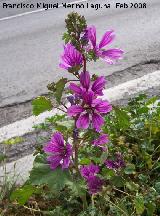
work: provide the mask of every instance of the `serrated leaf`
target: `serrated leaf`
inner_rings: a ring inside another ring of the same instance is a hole
[[[140,214],[141,215],[144,211],[145,207],[144,206],[144,199],[142,195],[138,194],[137,194],[134,200],[134,204],[136,211],[138,215]]]
[[[86,187],[84,181],[73,181],[75,182],[71,181],[68,181],[67,186],[68,184],[68,186],[71,190],[73,194],[79,197],[84,196],[86,193]]]
[[[34,186],[30,185],[24,185],[24,186],[19,188],[12,193],[10,198],[12,202],[13,201],[15,200],[21,205],[23,205],[28,201],[32,194],[38,191]]]
[[[53,107],[51,102],[50,99],[49,99],[44,96],[39,96],[41,97],[38,97],[32,101],[32,105],[33,109],[32,107],[33,111],[33,114],[37,116],[42,113],[46,111],[50,111],[52,108]]]
[[[117,187],[123,187],[125,183],[124,179],[120,176],[113,176],[113,178],[112,176],[110,180],[113,185]]]
[[[60,167],[59,167],[52,171],[47,163],[46,158],[42,155],[38,155],[35,160],[34,163],[34,165],[32,170],[30,173],[30,179],[29,179],[32,185],[48,185],[49,189],[53,191],[58,191],[62,189],[63,189],[67,182],[71,180],[71,177],[69,171],[64,169],[63,171]]]
[[[65,78],[61,78],[55,85],[55,90],[56,88],[54,95],[58,103],[60,103],[62,96],[63,90],[64,92],[65,85],[67,81],[67,79]]]

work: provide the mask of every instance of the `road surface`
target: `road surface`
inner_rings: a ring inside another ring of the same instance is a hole
[[[59,56],[63,50],[62,46],[63,44],[61,38],[65,28],[64,20],[67,14],[73,10],[71,9],[66,9],[62,7],[55,9],[33,13],[21,16],[16,15],[28,12],[28,10],[2,9],[2,3],[5,1],[0,1],[0,87],[0,107],[5,107],[5,106],[23,102],[30,100],[34,97],[47,92],[46,86],[48,83],[56,80],[62,76],[67,76],[66,72],[58,68]],[[115,29],[117,37],[112,47],[119,47],[125,51],[124,59],[117,65],[110,67],[100,60],[98,63],[89,65],[90,71],[94,73],[108,75],[118,73],[135,65],[139,65],[152,62],[158,63],[160,59],[160,0],[150,0],[138,1],[139,2],[147,2],[147,8],[139,9],[117,9],[113,6],[117,1],[113,0],[108,2],[112,2],[112,7],[109,9],[104,8],[97,10],[91,8],[77,9],[77,11],[85,16],[89,24],[93,24],[97,27],[99,38],[107,29]],[[141,71],[132,71],[128,79],[131,79],[135,72],[138,75]],[[95,4],[100,2],[95,0],[96,1],[87,1]],[[147,66],[143,72],[147,74]],[[16,2],[12,0],[7,0],[7,2]],[[27,0],[22,2],[32,2]],[[101,4],[106,2],[102,0]],[[3,19],[7,17],[11,17],[8,19]],[[127,3],[131,1],[126,0]],[[138,2],[133,0],[131,2]]]

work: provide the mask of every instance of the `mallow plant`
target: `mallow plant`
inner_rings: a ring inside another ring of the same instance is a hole
[[[31,195],[32,196],[42,196],[45,203],[49,203],[45,200],[52,200],[44,210],[44,215],[88,215],[102,216],[107,215],[149,215],[155,215],[159,213],[156,209],[160,184],[158,171],[159,169],[159,154],[160,148],[159,144],[160,136],[159,124],[160,120],[160,108],[156,107],[154,111],[149,108],[156,100],[155,98],[148,100],[142,96],[130,102],[128,106],[120,108],[111,105],[109,101],[103,99],[104,90],[107,83],[106,77],[100,75],[100,70],[96,74],[88,70],[88,63],[91,62],[95,63],[99,60],[104,61],[104,67],[114,64],[123,57],[123,50],[116,48],[108,48],[115,38],[115,34],[113,30],[108,30],[101,37],[97,36],[96,26],[87,26],[85,18],[76,13],[70,13],[65,21],[66,25],[66,31],[63,36],[64,44],[59,66],[64,72],[64,76],[59,81],[48,85],[49,93],[47,96],[41,96],[33,100],[33,114],[38,115],[45,111],[57,110],[57,114],[50,118],[46,119],[46,122],[35,127],[38,129],[49,131],[50,137],[43,138],[43,145],[38,146],[35,153],[36,157],[28,180],[25,185],[13,193],[11,197],[12,200],[17,200],[19,204],[24,205]],[[43,212],[36,207],[35,212]]]
[[[50,99],[45,97],[39,97],[33,101],[33,110],[36,115],[40,114],[43,111],[53,109],[53,103],[51,99],[53,96],[55,98],[57,103],[55,107],[63,112],[64,112],[66,120],[71,122],[71,126],[61,131],[61,129],[53,132],[49,141],[42,149],[42,150],[47,169],[49,165],[49,174],[51,178],[55,175],[58,180],[50,182],[56,187],[64,177],[63,187],[67,184],[82,182],[86,191],[81,195],[82,192],[80,188],[83,185],[78,186],[81,192],[79,195],[83,202],[84,209],[87,206],[86,193],[90,194],[90,196],[96,196],[96,194],[101,193],[106,184],[105,181],[101,175],[101,171],[104,166],[118,169],[118,168],[126,166],[121,154],[117,152],[114,161],[107,160],[95,161],[90,154],[92,151],[100,157],[108,153],[107,145],[109,141],[109,134],[105,134],[102,129],[104,122],[104,117],[112,110],[112,106],[107,100],[103,100],[103,91],[105,88],[107,81],[105,77],[100,75],[100,71],[97,75],[92,73],[87,69],[87,63],[93,61],[95,62],[99,59],[103,60],[107,64],[113,64],[123,56],[123,50],[116,48],[108,48],[115,38],[115,34],[113,30],[107,30],[98,42],[97,37],[96,26],[87,26],[85,18],[75,13],[70,13],[65,21],[66,23],[66,32],[63,37],[64,41],[64,49],[60,59],[59,67],[64,70],[64,76],[67,72],[72,75],[72,79],[70,80],[65,77],[61,78],[57,83],[52,83],[47,86],[50,91]],[[31,173],[31,180],[36,177],[33,170]],[[38,181],[43,183],[40,175]],[[63,176],[58,177],[58,173]],[[36,184],[37,180],[38,179],[34,179]]]

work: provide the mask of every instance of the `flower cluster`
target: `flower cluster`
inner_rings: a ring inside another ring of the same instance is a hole
[[[71,161],[71,155],[73,159],[73,166],[78,174],[77,169],[80,169],[81,176],[86,180],[90,195],[100,192],[104,183],[102,179],[97,175],[100,171],[100,167],[92,163],[89,165],[79,167],[78,160],[78,151],[80,146],[78,143],[79,129],[90,129],[98,135],[90,144],[95,147],[99,148],[103,151],[107,151],[107,147],[105,146],[109,141],[108,135],[103,133],[102,128],[104,124],[104,116],[112,110],[112,106],[108,101],[101,98],[106,84],[106,80],[104,76],[99,76],[95,78],[95,76],[91,77],[90,73],[86,69],[87,60],[96,60],[100,58],[104,59],[107,63],[112,64],[118,59],[122,58],[123,51],[120,49],[103,49],[112,42],[115,36],[113,31],[107,31],[103,36],[99,43],[97,43],[96,29],[93,25],[85,29],[82,33],[83,34],[79,41],[75,37],[74,43],[68,42],[64,47],[64,51],[61,57],[60,67],[67,70],[75,76],[76,80],[70,82],[68,87],[71,94],[67,98],[70,103],[70,107],[68,107],[66,111],[69,117],[72,117],[75,122],[73,130],[73,148],[69,143],[65,143],[64,140],[63,135],[59,132],[54,133],[49,143],[44,148],[45,153],[49,154],[47,158],[51,168],[53,170],[60,166],[64,169],[69,168]],[[105,165],[111,169],[118,169],[124,166],[124,162],[121,155],[117,153],[115,160],[106,160]],[[85,44],[81,43],[82,39],[85,40]],[[79,72],[79,71],[83,66],[83,71]],[[78,43],[78,46],[74,45]]]
[[[121,154],[122,153],[117,152],[115,155],[115,160],[109,160],[109,159],[105,161],[105,164],[107,168],[112,169],[119,169],[125,167],[125,163]]]
[[[101,128],[104,123],[103,115],[108,113],[111,111],[112,107],[107,100],[103,101],[102,99],[98,99],[97,96],[102,95],[102,90],[104,89],[105,85],[106,82],[104,77],[100,77],[98,78],[91,84],[90,76],[89,72],[85,71],[87,72],[81,72],[80,77],[80,84],[79,86],[71,82],[69,88],[72,90],[75,95],[75,97],[78,96],[79,98],[79,104],[73,105],[72,106],[68,108],[68,115],[76,118],[76,124],[77,128],[81,128],[86,129],[91,125],[96,131],[100,131]]]
[[[99,166],[93,164],[89,164],[91,165],[88,165],[81,167],[80,171],[82,176],[86,179],[88,188],[90,193],[93,194],[95,194],[99,192],[100,191],[101,191],[103,183],[103,180],[99,178],[99,177],[95,175],[98,174],[100,170]]]
[[[101,134],[98,138],[93,141],[92,143],[94,146],[102,148],[103,151],[106,151],[108,149],[103,145],[109,142],[109,139],[108,134]]]

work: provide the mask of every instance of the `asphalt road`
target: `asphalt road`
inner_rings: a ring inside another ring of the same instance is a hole
[[[49,82],[57,80],[60,76],[67,76],[66,72],[58,68],[59,56],[63,49],[61,37],[65,29],[64,20],[66,16],[73,9],[66,9],[61,7],[61,8],[22,16],[6,20],[0,20],[0,107],[26,101],[47,91],[46,86]],[[160,61],[160,0],[139,0],[138,2],[147,2],[147,9],[116,9],[113,4],[115,4],[116,0],[105,1],[101,0],[101,3],[112,2],[112,8],[110,9],[103,8],[96,11],[96,10],[89,8],[76,10],[86,16],[89,24],[94,24],[98,30],[98,39],[106,29],[114,29],[116,32],[117,38],[113,46],[115,47],[119,47],[125,50],[125,58],[117,65],[111,67],[100,61],[96,64],[89,65],[90,71],[94,73],[108,75],[128,68],[136,64],[140,64],[145,61],[155,60]],[[5,10],[1,8],[0,13],[1,18],[27,12],[23,10]],[[99,3],[99,1],[89,1],[89,3]],[[138,1],[132,0],[133,3]]]

